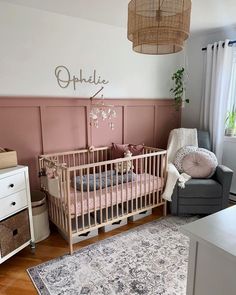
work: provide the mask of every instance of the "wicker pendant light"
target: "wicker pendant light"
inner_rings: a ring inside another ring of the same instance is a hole
[[[190,25],[191,4],[191,0],[130,0],[128,7],[128,39],[133,42],[133,50],[140,53],[157,55],[175,53],[181,51],[184,46],[184,41],[188,38]]]

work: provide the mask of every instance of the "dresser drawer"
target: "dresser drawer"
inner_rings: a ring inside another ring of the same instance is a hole
[[[21,190],[25,189],[26,185],[25,184],[25,179],[24,172],[20,172],[22,173],[15,174],[11,176],[1,179],[0,180],[0,198],[4,198],[5,197]]]
[[[0,219],[2,219],[10,215],[11,214],[13,214],[23,208],[27,206],[27,199],[26,190],[22,190],[22,191],[16,193],[0,199]]]
[[[30,234],[30,227],[29,223],[28,210],[24,210],[0,222],[0,247],[1,257],[3,257],[7,255],[31,239]]]

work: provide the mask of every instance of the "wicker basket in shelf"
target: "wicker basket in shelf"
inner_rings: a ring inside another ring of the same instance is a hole
[[[24,210],[0,222],[0,245],[1,257],[3,257],[10,253],[31,239],[30,235],[29,226],[28,210]]]

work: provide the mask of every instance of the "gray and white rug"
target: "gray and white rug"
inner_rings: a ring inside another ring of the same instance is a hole
[[[184,224],[194,220],[189,218],[167,217],[141,226],[84,248],[76,252],[72,256],[67,255],[50,261],[29,269],[28,272],[40,295],[111,295],[115,294],[124,295],[140,294],[151,295],[185,295],[186,291],[189,239],[179,231],[179,227]]]

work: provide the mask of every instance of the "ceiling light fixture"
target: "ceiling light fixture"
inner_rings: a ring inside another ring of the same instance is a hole
[[[181,51],[184,47],[184,42],[189,36],[191,8],[191,0],[130,0],[128,7],[128,39],[133,42],[133,50],[138,53],[158,55],[175,53]]]

